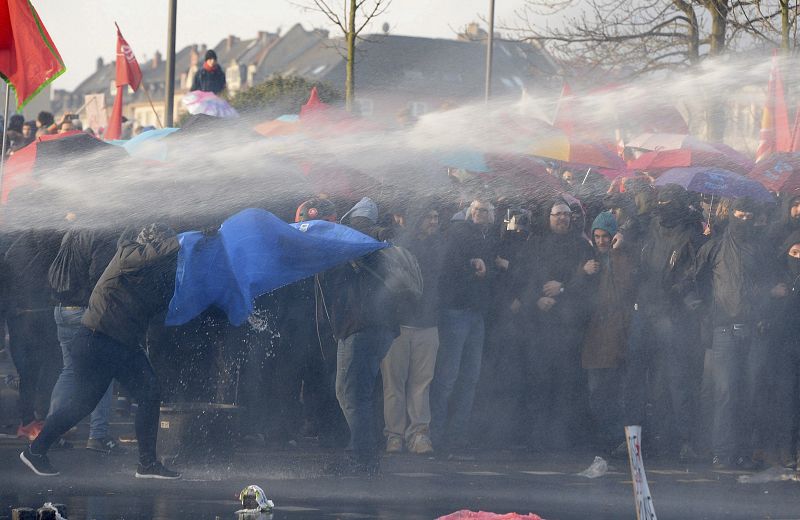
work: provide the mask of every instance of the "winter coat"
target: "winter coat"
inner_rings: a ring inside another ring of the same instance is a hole
[[[225,74],[218,65],[215,65],[211,72],[202,67],[197,71],[194,77],[191,89],[193,91],[198,91],[212,92],[215,94],[219,94],[226,86],[226,79]]]
[[[737,323],[754,324],[764,317],[764,311],[769,302],[769,292],[774,284],[774,270],[770,255],[756,235],[747,238],[737,237],[729,225],[723,234],[711,239],[703,245],[697,255],[696,268],[696,281],[704,295],[703,299],[710,314],[710,322],[712,326],[725,326]]]
[[[489,308],[491,294],[490,289],[495,273],[496,239],[491,229],[487,229],[475,224],[470,220],[453,223],[445,234],[445,243],[441,275],[439,279],[439,296],[441,309],[474,310],[484,312]],[[486,269],[486,276],[477,277],[471,259],[483,259]]]
[[[93,289],[98,280],[116,251],[116,238],[113,234],[84,229],[70,229],[62,239],[60,248],[48,272],[48,281],[56,299],[61,305],[86,307]]]
[[[661,224],[661,217],[654,217],[651,221],[647,235],[643,239],[640,259],[637,303],[642,311],[649,316],[668,315],[678,320],[685,312],[684,299],[696,291],[694,275],[697,253],[705,241],[699,216],[693,213],[688,213],[682,222],[674,223],[669,227]]]
[[[788,296],[781,298],[771,298],[766,314],[769,321],[769,328],[776,345],[797,347],[800,343],[800,295],[800,260],[788,257],[788,252],[792,245],[800,243],[800,229],[788,236],[781,246],[779,255],[775,264],[776,274],[775,283],[784,283],[788,290]],[[794,269],[790,268],[789,262],[795,263]]]
[[[401,301],[398,308],[400,324],[420,328],[437,327],[439,306],[439,281],[441,274],[444,250],[442,244],[442,237],[440,233],[436,233],[430,236],[407,235],[398,240],[398,245],[404,247],[416,257],[422,273],[424,287],[422,297],[417,301]]]
[[[30,230],[21,234],[11,245],[6,253],[5,258],[10,274],[10,294],[11,298],[10,307],[20,310],[40,310],[52,307],[53,303],[48,278],[48,271],[58,251],[61,238],[61,233],[53,230]]]
[[[584,321],[586,317],[587,276],[583,270],[585,263],[594,257],[592,247],[582,235],[572,231],[566,234],[556,234],[548,231],[544,236],[538,239],[532,239],[527,242],[532,249],[526,264],[519,272],[520,279],[516,285],[523,288],[519,298],[527,315],[534,315],[542,324],[559,324],[575,326]],[[550,281],[559,281],[563,287],[563,292],[555,297],[556,305],[547,312],[540,311],[536,304],[543,295],[543,285]]]
[[[343,340],[355,333],[374,327],[390,328],[398,337],[399,333],[397,302],[381,280],[354,261],[332,269],[321,276],[324,304],[328,312],[334,336],[337,340]]]
[[[165,310],[174,292],[178,253],[180,246],[176,237],[144,244],[123,236],[120,240],[115,254],[101,276],[90,296],[88,307],[81,322],[87,328],[101,332],[127,346],[134,348],[143,345],[149,322],[157,314]]]
[[[584,340],[581,357],[583,369],[618,368],[623,361],[627,343],[630,322],[636,295],[635,279],[636,261],[635,255],[628,250],[612,249],[609,254],[602,255],[597,259],[601,264],[600,271],[596,274],[590,297],[592,304],[591,315]]]

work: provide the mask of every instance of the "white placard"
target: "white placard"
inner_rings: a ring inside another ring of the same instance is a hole
[[[637,520],[657,520],[652,498],[648,484],[642,459],[641,440],[641,426],[625,426],[625,432],[627,445],[633,486]]]

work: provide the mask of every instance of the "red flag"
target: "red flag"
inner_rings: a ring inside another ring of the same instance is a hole
[[[792,136],[789,128],[788,113],[785,101],[782,77],[780,72],[777,53],[773,53],[772,66],[769,79],[767,97],[762,114],[759,145],[756,154],[756,163],[774,152],[783,152],[790,151],[792,147]]]
[[[117,24],[116,24],[118,37],[116,55],[116,84],[118,87],[122,85],[130,85],[131,89],[135,91],[139,88],[142,80],[142,73],[140,67],[132,50],[126,41],[123,37]]]
[[[792,132],[792,143],[790,151],[793,152],[800,152],[800,104],[799,102],[796,110],[794,126]]]
[[[115,140],[121,138],[122,111],[123,95],[124,86],[118,85],[116,96],[113,107],[111,116],[108,121],[108,125],[103,136],[104,139],[109,140]]]
[[[0,0],[0,64],[0,76],[14,88],[18,102],[18,108],[22,107],[43,88],[66,70],[63,62],[47,31],[29,0]]]
[[[568,135],[572,136],[575,132],[575,122],[572,107],[575,101],[568,83],[565,82],[556,109],[556,113],[553,122],[553,126],[560,129]]]

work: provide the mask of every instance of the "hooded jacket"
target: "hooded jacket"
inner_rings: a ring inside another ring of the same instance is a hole
[[[62,239],[59,251],[48,272],[48,279],[56,299],[61,305],[86,307],[93,289],[115,252],[116,239],[111,234],[85,229],[70,229]]]
[[[735,227],[732,223],[722,234],[706,242],[701,248],[698,254],[696,268],[696,279],[699,286],[705,294],[704,300],[710,304],[711,325],[716,326],[726,326],[737,323],[754,324],[764,316],[764,310],[769,301],[769,291],[773,285],[774,277],[770,256],[755,233],[745,237],[737,235]]]
[[[131,238],[130,234],[125,233],[118,243],[116,252],[101,276],[91,294],[88,306],[81,323],[89,329],[100,332],[133,349],[143,345],[149,323],[154,316],[165,310],[174,292],[178,253],[180,246],[176,236],[162,237],[142,242]]]
[[[800,244],[800,228],[789,235],[780,246],[780,252],[775,262],[776,276],[775,283],[784,283],[788,290],[788,295],[783,298],[772,298],[769,306],[768,317],[770,321],[770,327],[778,345],[796,345],[800,344],[800,299],[800,259],[789,257],[788,252],[794,244]]]
[[[796,190],[787,194],[781,198],[776,221],[769,226],[767,233],[769,244],[781,245],[793,232],[800,230],[800,219],[792,219],[791,212],[792,203],[800,197],[800,190]],[[781,252],[773,250],[776,255]]]
[[[360,266],[358,262],[350,262],[330,270],[320,277],[323,290],[322,295],[325,307],[328,311],[333,334],[337,340],[343,340],[355,333],[371,327],[386,327],[399,336],[399,330],[396,300],[381,280]],[[378,207],[371,199],[365,197],[341,218],[341,222],[377,240],[384,240],[391,235],[391,230],[377,225]]]
[[[696,257],[705,240],[702,230],[702,218],[700,214],[684,207],[684,213],[674,219],[663,215],[652,217],[647,235],[643,239],[639,264],[639,277],[637,302],[641,310],[650,315],[668,314],[674,316],[684,310],[684,299],[697,290],[694,277]]]

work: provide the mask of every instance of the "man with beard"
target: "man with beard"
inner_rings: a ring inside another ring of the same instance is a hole
[[[573,444],[581,409],[580,345],[585,319],[584,306],[586,277],[593,273],[592,250],[581,229],[572,229],[573,212],[563,199],[557,198],[549,209],[549,229],[541,239],[528,241],[533,248],[529,263],[523,271],[520,285],[525,287],[520,299],[523,313],[533,318],[530,322],[531,329],[527,335],[532,341],[527,350],[527,369],[530,376],[529,417],[532,422],[530,442],[532,448],[563,448]]]
[[[643,388],[648,387],[648,396],[654,408],[650,441],[655,451],[668,452],[677,447],[680,459],[686,460],[695,456],[690,443],[690,435],[693,411],[693,396],[698,394],[702,360],[693,347],[697,322],[691,310],[699,304],[695,292],[694,273],[695,259],[703,242],[702,215],[691,207],[689,193],[676,183],[660,187],[647,234],[643,237],[640,262],[638,291],[632,319],[629,343],[625,412],[627,424],[640,424],[644,422],[646,398]]]
[[[708,290],[707,307],[713,332],[707,375],[711,378],[712,398],[712,416],[711,439],[714,469],[753,469],[753,464],[748,454],[753,452],[749,442],[754,426],[755,380],[764,360],[758,326],[769,300],[771,284],[768,256],[754,232],[755,214],[754,204],[747,199],[735,199],[732,204],[726,231],[704,244],[697,256],[697,282]]]
[[[601,448],[609,451],[619,444],[623,432],[622,395],[624,377],[626,344],[635,294],[635,256],[629,247],[612,249],[612,240],[617,231],[617,223],[611,212],[603,212],[596,217],[592,226],[592,238],[595,251],[595,260],[590,263],[587,273],[593,274],[594,285],[588,295],[592,305],[591,315],[584,340],[581,356],[582,367],[586,370],[590,409]]]

